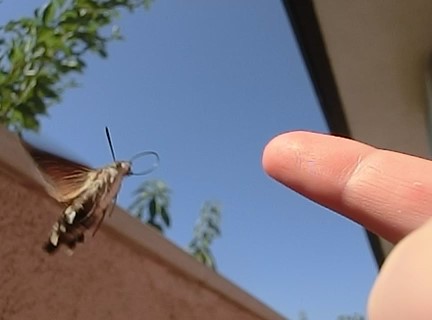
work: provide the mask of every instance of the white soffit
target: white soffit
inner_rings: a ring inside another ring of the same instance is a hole
[[[426,123],[426,103],[425,74],[432,52],[432,0],[383,0],[377,1],[315,0],[314,4],[317,16],[346,116],[353,138],[364,141],[383,148],[398,150],[422,156],[429,156],[429,146]]]

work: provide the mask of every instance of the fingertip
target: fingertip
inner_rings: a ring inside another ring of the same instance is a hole
[[[262,165],[264,170],[268,175],[273,176],[272,173],[273,173],[279,159],[280,153],[283,148],[281,148],[281,144],[285,142],[286,139],[284,137],[290,133],[285,133],[277,136],[273,138],[268,142],[263,151],[262,160]]]
[[[309,132],[299,131],[289,132],[283,133],[271,139],[265,147],[263,152],[262,163],[265,172],[272,177],[279,180],[279,173],[284,171],[291,165],[293,160],[295,161],[296,155],[301,148],[302,150],[302,138],[314,134]]]

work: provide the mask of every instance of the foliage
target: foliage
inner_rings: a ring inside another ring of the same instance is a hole
[[[135,196],[134,202],[130,205],[128,210],[130,211],[141,220],[146,222],[160,231],[163,232],[164,227],[170,227],[171,222],[169,212],[168,212],[170,201],[169,195],[170,191],[167,185],[162,180],[149,180],[140,185],[134,192]]]
[[[140,6],[147,7],[152,0],[50,0],[43,6],[35,10],[33,16],[10,21],[5,25],[0,27],[0,122],[19,132],[25,129],[37,131],[39,127],[38,116],[47,114],[47,109],[53,104],[59,102],[65,89],[71,86],[75,86],[75,82],[68,76],[73,73],[81,73],[86,67],[85,54],[89,52],[95,53],[101,57],[107,57],[107,43],[112,40],[121,38],[117,28],[113,27],[112,32],[108,35],[103,35],[102,30],[112,24],[113,19],[119,15],[119,9],[123,8],[132,11]]]
[[[93,53],[103,58],[107,57],[107,45],[110,41],[122,39],[117,27],[112,25],[114,19],[117,18],[121,9],[133,11],[139,7],[148,8],[153,0],[49,0],[46,4],[35,10],[32,16],[9,21],[6,25],[0,27],[0,123],[15,131],[30,130],[37,131],[40,125],[39,116],[48,114],[49,107],[60,101],[65,90],[77,85],[71,75],[84,72],[86,66],[86,54]],[[170,191],[164,182],[156,180],[144,182],[135,192],[136,198],[129,209],[140,219],[161,231],[171,224],[169,212],[169,195]],[[200,261],[215,269],[215,261],[210,251],[210,245],[214,237],[219,236],[220,209],[216,204],[206,203],[203,208],[199,222],[195,229],[195,235],[189,246],[192,254]],[[112,26],[111,32],[105,35],[108,26]]]
[[[202,207],[200,215],[194,228],[194,236],[189,245],[189,252],[199,261],[214,270],[216,270],[216,260],[211,252],[210,247],[215,237],[220,237],[221,233],[220,229],[221,211],[220,206],[214,202],[206,201]]]
[[[167,185],[162,180],[149,180],[140,185],[134,192],[135,199],[128,209],[134,215],[147,223],[161,232],[166,228],[170,227],[171,221],[169,212],[170,198],[170,191]],[[204,203],[200,215],[194,228],[194,236],[188,247],[188,252],[199,261],[212,269],[216,270],[216,264],[215,259],[210,249],[211,244],[215,237],[220,236],[220,219],[221,211],[219,205],[209,201]]]

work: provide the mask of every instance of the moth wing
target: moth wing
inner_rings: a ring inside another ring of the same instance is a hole
[[[37,148],[27,143],[22,143],[35,162],[44,180],[46,189],[50,196],[60,202],[68,202],[78,196],[82,192],[89,177],[95,170],[87,166],[72,161]]]

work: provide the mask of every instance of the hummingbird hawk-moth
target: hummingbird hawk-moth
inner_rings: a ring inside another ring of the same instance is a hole
[[[104,219],[107,212],[114,207],[116,197],[124,177],[131,175],[140,175],[149,173],[152,169],[139,173],[132,173],[132,160],[147,155],[154,155],[159,162],[159,157],[157,153],[152,151],[141,152],[128,161],[116,161],[108,129],[105,128],[108,141],[114,162],[106,166],[96,169],[69,160],[34,147],[26,143],[24,145],[36,164],[42,176],[47,193],[64,207],[59,219],[53,224],[48,240],[43,249],[49,253],[54,253],[63,243],[71,254],[77,243],[84,242],[84,233],[91,229],[94,236]]]

